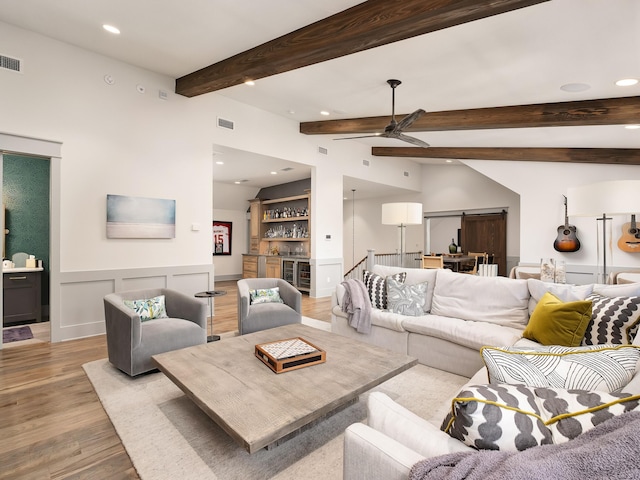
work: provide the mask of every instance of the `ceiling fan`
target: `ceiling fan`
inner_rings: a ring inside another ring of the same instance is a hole
[[[417,138],[406,135],[402,132],[426,112],[422,109],[419,109],[408,115],[399,122],[396,121],[395,116],[395,88],[402,83],[400,80],[394,79],[390,79],[386,81],[392,89],[392,117],[390,123],[385,127],[383,132],[371,135],[367,135],[354,137],[348,137],[336,139],[336,140],[340,140],[366,138],[376,137],[391,138],[404,141],[420,147],[429,147],[429,144]]]

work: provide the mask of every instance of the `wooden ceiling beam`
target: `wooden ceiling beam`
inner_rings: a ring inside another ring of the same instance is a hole
[[[549,1],[545,0],[370,0],[258,46],[184,76],[176,80],[176,93],[189,97],[200,95],[243,83],[248,80],[255,80],[329,60],[446,28]]]
[[[428,112],[414,122],[405,132],[445,131],[514,128],[636,124],[640,122],[640,96],[629,97],[524,105],[435,112]],[[336,135],[381,132],[389,121],[390,116],[360,118],[300,123],[300,132],[308,135],[325,134],[332,134]],[[397,115],[398,120],[406,115]]]
[[[640,149],[608,148],[479,148],[433,147],[429,148],[413,147],[372,147],[372,156],[398,157],[429,158],[489,160],[551,162],[566,162],[575,163],[600,164],[640,165]]]

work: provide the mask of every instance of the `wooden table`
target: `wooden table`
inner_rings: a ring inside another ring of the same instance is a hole
[[[294,324],[156,355],[152,357],[160,369],[215,422],[250,453],[279,444],[310,425],[357,400],[358,396],[416,364],[416,359],[342,336],[300,324]],[[294,337],[302,337],[326,351],[326,363],[277,374],[272,371],[254,355],[254,345]]]
[[[446,268],[451,268],[455,272],[460,272],[460,266],[463,265],[470,264],[470,265],[475,263],[476,258],[472,256],[462,255],[455,256],[443,255],[443,262]]]

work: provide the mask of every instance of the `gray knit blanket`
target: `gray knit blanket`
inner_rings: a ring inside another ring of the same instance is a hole
[[[609,419],[567,443],[538,446],[519,452],[509,452],[484,450],[473,452],[458,452],[423,460],[414,465],[410,472],[409,480],[452,480],[456,479],[479,480],[586,480],[606,479],[627,480],[640,480],[640,412],[629,412]]]
[[[363,282],[357,279],[350,279],[341,283],[345,288],[345,293],[341,308],[342,312],[347,313],[348,322],[351,327],[355,328],[357,332],[368,334],[371,330],[371,303],[366,286]]]

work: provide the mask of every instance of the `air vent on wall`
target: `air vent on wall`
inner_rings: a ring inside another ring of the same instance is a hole
[[[21,60],[3,55],[0,55],[0,68],[17,72],[21,72]]]
[[[320,154],[327,155],[328,153],[328,149],[324,147],[318,147],[318,151]]]
[[[229,120],[228,120],[218,117],[217,120],[217,126],[221,128],[225,128],[227,129],[234,130],[234,122]]]
[[[368,167],[369,165],[370,167],[370,161],[365,159],[363,159],[362,162],[363,165]]]
[[[403,173],[405,177],[409,177],[409,173],[408,171],[404,171],[404,173]]]

